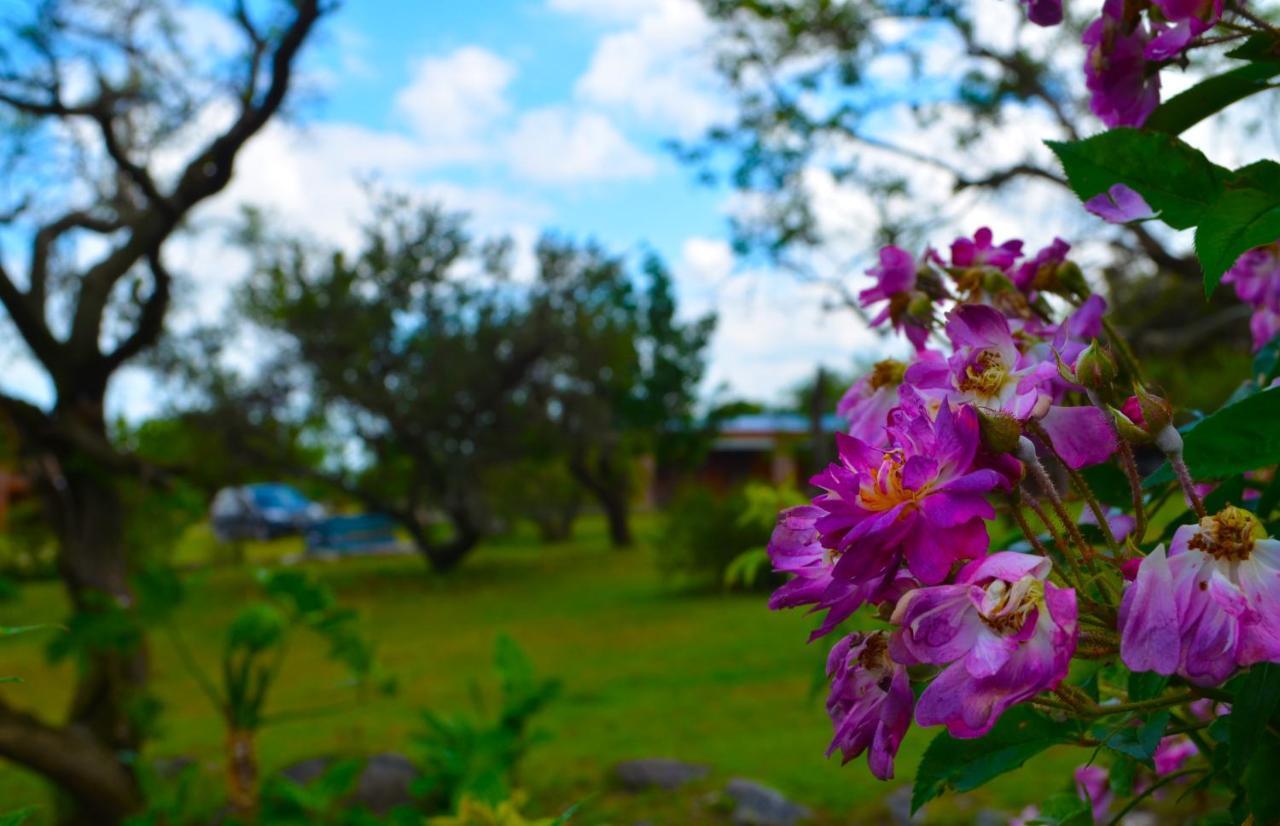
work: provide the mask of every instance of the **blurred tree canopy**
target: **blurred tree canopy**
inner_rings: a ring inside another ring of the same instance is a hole
[[[173,357],[184,387],[201,389],[188,415],[280,470],[321,479],[401,523],[433,569],[447,570],[458,564],[492,526],[497,495],[522,489],[502,475],[557,462],[605,509],[617,544],[629,543],[628,512],[632,461],[642,452],[676,452],[665,430],[690,420],[712,320],[678,321],[668,273],[651,260],[638,286],[620,262],[598,249],[547,239],[538,246],[533,274],[514,273],[510,241],[476,241],[462,216],[396,196],[377,197],[360,250],[350,255],[295,237],[273,235],[262,215],[252,215],[243,239],[257,262],[238,304],[264,343],[265,364],[249,376],[211,367],[220,361],[217,352]],[[328,446],[321,466],[304,466],[279,452],[281,428]],[[577,496],[560,485],[543,492]]]
[[[4,260],[0,262],[0,302],[7,320],[5,335],[16,335],[53,390],[48,404],[0,394],[0,409],[17,431],[24,463],[41,495],[59,545],[58,568],[81,622],[131,600],[121,485],[150,476],[146,464],[114,442],[102,409],[107,387],[120,368],[154,346],[162,334],[176,280],[164,263],[163,247],[198,204],[226,187],[241,148],[280,111],[295,75],[297,57],[328,6],[318,0],[231,4],[222,21],[235,40],[226,49],[201,45],[209,7],[162,0],[36,0],[5,7],[0,20],[0,160],[5,184],[0,194]],[[141,646],[90,651],[80,671],[65,727],[48,723],[0,705],[0,754],[52,779],[69,797],[65,820],[113,824],[138,807],[140,798],[134,760],[146,733],[132,711],[146,693],[147,661]]]
[[[1078,215],[1078,205],[1042,140],[1076,139],[1096,130],[1078,70],[1083,56],[1079,36],[1097,4],[1067,4],[1065,25],[1048,30],[1027,23],[1017,4],[958,0],[874,0],[853,3],[830,0],[702,0],[716,27],[711,43],[717,68],[736,102],[731,120],[679,149],[682,156],[710,180],[726,180],[740,195],[732,217],[735,245],[741,255],[761,257],[804,278],[828,281],[844,303],[860,313],[848,275],[878,246],[893,242],[917,249],[942,227],[972,233],[972,213],[1011,204],[1025,219],[1053,218],[1052,228],[1072,240],[1061,216]],[[1225,294],[1214,299],[1219,313],[1190,329],[1191,314],[1201,315],[1200,269],[1192,256],[1165,233],[1139,225],[1088,229],[1100,255],[1119,321],[1146,353],[1185,353],[1220,339],[1244,317]],[[1162,297],[1158,314],[1151,309],[1152,290]],[[1122,272],[1132,288],[1116,288]]]

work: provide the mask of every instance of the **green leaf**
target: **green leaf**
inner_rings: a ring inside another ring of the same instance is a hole
[[[36,807],[27,807],[20,810],[2,814],[0,814],[0,826],[21,826],[36,812]]]
[[[1269,88],[1269,80],[1280,72],[1280,63],[1267,61],[1253,63],[1209,78],[1164,102],[1153,112],[1144,125],[1147,129],[1176,135],[1242,99]]]
[[[1081,473],[1097,497],[1105,504],[1128,508],[1132,503],[1132,495],[1127,477],[1115,464],[1105,463],[1083,468]]]
[[[1199,224],[1202,216],[1219,200],[1225,179],[1231,172],[1212,163],[1199,151],[1169,134],[1117,128],[1080,141],[1047,143],[1062,163],[1072,190],[1084,201],[1106,191],[1115,184],[1122,183],[1137,191],[1159,214],[1164,222],[1177,229],[1185,229]]]
[[[1280,430],[1273,425],[1280,420],[1280,388],[1272,388],[1247,397],[1223,408],[1197,422],[1194,427],[1183,431],[1184,457],[1194,477],[1198,480],[1221,479],[1259,468],[1280,463]],[[1146,480],[1144,485],[1173,478],[1165,466]]]
[[[1235,178],[1211,208],[1204,213],[1195,233],[1196,253],[1204,273],[1206,297],[1211,296],[1224,274],[1242,254],[1253,248],[1280,240],[1280,191],[1269,185],[1274,182],[1274,177],[1267,172],[1257,179]]]
[[[1256,62],[1265,61],[1280,61],[1280,40],[1269,34],[1258,34],[1248,38],[1242,45],[1226,53],[1228,57]]]
[[[1069,724],[1054,722],[1024,707],[1016,707],[1007,711],[987,735],[977,739],[956,739],[944,731],[937,735],[926,749],[916,774],[911,806],[913,813],[926,803],[949,789],[962,792],[977,788],[994,778],[1019,767],[1029,759],[1050,747],[1071,741],[1076,734]]]
[[[1244,770],[1243,784],[1247,798],[1249,811],[1253,814],[1256,824],[1275,823],[1280,819],[1280,783],[1276,782],[1280,774],[1280,740],[1264,731],[1265,737],[1260,740]],[[1236,747],[1233,743],[1233,758]]]
[[[1236,777],[1242,777],[1260,743],[1267,734],[1267,723],[1276,713],[1280,705],[1280,665],[1264,663],[1253,666],[1242,678],[1237,689],[1229,718],[1229,737],[1232,745],[1231,758],[1231,770]]]
[[[1252,365],[1252,375],[1254,382],[1260,386],[1266,386],[1280,374],[1280,336],[1276,336],[1261,348],[1255,356]]]
[[[1170,712],[1163,711],[1151,716],[1138,728],[1127,726],[1113,736],[1106,739],[1104,744],[1110,749],[1133,758],[1149,766],[1153,766],[1154,754],[1163,736],[1170,718]]]
[[[1092,813],[1088,805],[1076,792],[1061,792],[1047,797],[1040,807],[1040,813],[1028,822],[1039,826],[1092,826],[1093,822]]]
[[[1152,672],[1134,672],[1129,675],[1128,682],[1128,696],[1130,701],[1143,701],[1153,699],[1163,692],[1169,681],[1169,677]]]

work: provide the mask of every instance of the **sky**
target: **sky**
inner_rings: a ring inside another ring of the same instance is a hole
[[[665,148],[671,139],[693,139],[732,116],[731,100],[710,64],[712,28],[697,0],[484,0],[468,3],[413,0],[348,0],[326,20],[305,53],[286,117],[275,119],[243,150],[228,190],[196,209],[187,232],[166,244],[165,259],[183,283],[168,323],[172,335],[224,316],[229,298],[249,263],[226,238],[246,204],[262,208],[282,227],[346,250],[358,245],[369,180],[468,213],[479,236],[509,235],[517,242],[517,275],[532,272],[532,246],[544,231],[601,245],[634,258],[652,250],[663,256],[674,272],[682,313],[691,318],[713,310],[719,317],[702,396],[777,402],[821,365],[844,372],[901,348],[872,331],[847,309],[834,309],[831,287],[735,260],[728,241],[728,215],[751,206],[742,195],[703,184]],[[971,191],[954,196],[947,176],[923,166],[911,171],[913,191],[933,192],[940,244],[987,224],[1002,238],[1024,236],[1031,251],[1060,235],[1083,242],[1075,251],[1087,265],[1089,238],[1101,249],[1107,238],[1065,192],[1027,187],[998,200]],[[841,240],[824,251],[828,277],[839,277],[851,293],[867,285],[878,205],[815,167],[805,181],[823,236]],[[969,147],[964,162],[973,173],[1021,154],[1048,162],[1040,139],[1053,131],[1044,110],[1010,110],[1005,127]],[[135,419],[163,411],[167,400],[149,375],[135,366],[121,372],[108,393],[109,412]],[[215,9],[224,0],[198,0],[185,17],[192,50],[229,51],[239,36]],[[883,137],[949,158],[955,150],[944,127],[912,131],[901,94],[879,126]],[[1018,3],[982,0],[976,22],[992,42],[1047,36],[1022,25]],[[0,379],[0,386],[42,404],[52,396],[46,378],[18,352]],[[930,43],[926,75],[950,80],[964,55],[954,43]],[[891,56],[863,70],[897,93],[908,70]],[[192,121],[190,147],[211,135],[230,113],[213,106]],[[176,171],[188,154],[176,149],[171,156],[151,158],[161,174]],[[930,36],[900,27],[879,32],[886,39]],[[1051,52],[1076,75],[1079,53]],[[256,343],[244,341],[239,355],[251,364]]]
[[[671,139],[692,139],[732,113],[704,46],[711,29],[696,0],[485,0],[481,3],[426,3],[409,0],[346,3],[329,20],[309,52],[287,118],[273,123],[245,149],[228,190],[200,209],[191,223],[201,231],[173,240],[167,249],[171,269],[184,274],[189,287],[171,317],[172,331],[219,317],[247,262],[226,244],[227,231],[244,203],[263,207],[288,227],[339,247],[355,246],[365,198],[361,183],[372,180],[467,212],[480,235],[511,235],[518,243],[517,269],[532,266],[529,250],[542,232],[600,242],[614,252],[636,257],[654,250],[673,268],[682,313],[690,318],[714,309],[720,316],[701,393],[705,399],[744,398],[775,402],[822,364],[844,370],[884,343],[848,312],[831,312],[829,289],[763,270],[740,271],[727,241],[731,193],[702,184],[666,147]],[[138,418],[163,410],[164,397],[143,370],[124,370],[107,398],[112,412]],[[221,21],[211,14],[196,25],[212,44],[219,43]]]

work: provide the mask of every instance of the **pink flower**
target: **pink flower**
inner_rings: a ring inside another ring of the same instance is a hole
[[[897,594],[891,585],[857,583],[833,577],[834,557],[821,544],[816,526],[817,520],[826,515],[826,511],[812,504],[782,511],[767,547],[774,571],[793,577],[770,595],[769,606],[772,610],[811,605],[814,611],[828,611],[823,622],[812,636],[816,637],[827,634],[851,615],[864,603],[880,597],[882,593],[888,598]]]
[[[1239,298],[1255,308],[1250,325],[1255,350],[1259,349],[1280,333],[1280,241],[1253,249],[1243,254],[1223,277],[1222,281],[1233,285]]]
[[[823,513],[815,521],[820,546],[829,549],[835,561],[830,575],[857,600],[880,601],[903,565],[922,583],[935,584],[945,580],[955,562],[984,554],[989,542],[984,520],[993,519],[994,510],[985,497],[992,489],[1008,487],[1007,479],[993,469],[973,469],[979,445],[978,419],[972,408],[953,409],[944,403],[934,419],[922,411],[911,417],[896,417],[888,427],[888,448],[876,448],[856,438],[837,433],[838,460],[810,481],[824,491],[812,504]]]
[[[954,267],[989,267],[1006,271],[1010,270],[1018,258],[1022,257],[1023,242],[1019,240],[1011,240],[998,245],[994,244],[992,231],[984,226],[978,230],[972,239],[962,237],[955,240],[951,246],[951,262]]]
[[[952,311],[947,318],[946,331],[955,351],[946,361],[921,361],[910,366],[905,375],[906,381],[922,390],[943,389],[953,403],[975,405],[988,410],[1008,413],[1021,421],[1047,408],[1049,400],[1045,398],[1042,410],[1036,411],[1042,397],[1039,385],[1048,374],[1047,370],[1037,371],[1038,363],[1024,357],[1018,347],[1007,320],[1000,312],[986,305],[964,304]]]
[[[1168,24],[1155,27],[1156,35],[1146,47],[1145,56],[1154,62],[1175,59],[1193,39],[1211,28],[1220,20],[1223,10],[1223,0],[1153,0]]]
[[[1153,756],[1155,770],[1157,775],[1163,776],[1180,770],[1187,760],[1199,753],[1198,749],[1192,741],[1184,735],[1176,735],[1162,738]]]
[[[1238,668],[1265,661],[1280,661],[1280,541],[1261,537],[1257,520],[1247,511],[1230,506],[1217,515],[1202,519],[1197,525],[1185,525],[1176,530],[1167,558],[1162,545],[1142,560],[1135,580],[1126,587],[1119,612],[1122,660],[1132,671],[1152,671],[1166,675],[1177,673],[1195,685],[1218,685]]]
[[[942,390],[952,403],[973,405],[992,412],[1005,413],[1020,421],[1037,419],[1048,434],[1055,450],[1073,469],[1106,460],[1116,449],[1116,436],[1104,412],[1092,407],[1062,407],[1053,405],[1059,379],[1057,365],[1043,356],[1021,351],[1005,316],[987,305],[967,304],[957,307],[948,317],[946,331],[955,351],[947,361],[919,361],[906,370],[905,381],[925,392]],[[1073,328],[1070,318],[1060,331],[1062,349],[1077,354],[1084,347],[1068,334]],[[1100,303],[1086,302],[1079,311],[1082,328]]]
[[[862,307],[870,307],[881,302],[888,302],[871,321],[871,326],[878,326],[888,319],[895,329],[902,330],[917,349],[923,348],[928,335],[928,326],[923,320],[912,317],[909,311],[913,296],[917,294],[926,297],[923,293],[916,293],[917,277],[917,263],[910,253],[896,246],[886,246],[879,251],[879,264],[866,272],[878,281],[875,286],[862,291],[858,296]]]
[[[1085,67],[1086,85],[1090,92],[1090,109],[1108,126],[1141,126],[1160,102],[1160,80],[1157,72],[1149,72],[1145,52],[1149,37],[1139,19],[1126,16],[1124,0],[1106,0],[1101,16],[1085,30],[1082,41],[1087,48]]]
[[[1077,768],[1073,774],[1077,793],[1081,799],[1090,805],[1094,823],[1106,823],[1106,816],[1114,797],[1109,785],[1109,772],[1097,765],[1085,765]]]
[[[1048,246],[1038,251],[1035,256],[1022,264],[1014,276],[1014,283],[1021,291],[1029,293],[1034,289],[1038,281],[1049,280],[1061,264],[1065,262],[1070,245],[1058,237]]]
[[[889,412],[899,404],[899,390],[907,364],[890,359],[876,363],[871,371],[853,384],[837,403],[836,413],[848,421],[848,434],[874,446],[883,446],[887,440],[885,429]],[[937,356],[929,351],[923,351],[933,358]]]
[[[914,697],[905,668],[889,659],[887,635],[882,631],[855,633],[841,640],[832,648],[827,661],[827,673],[831,686],[826,705],[835,733],[827,752],[828,757],[837,750],[841,751],[844,764],[868,750],[868,763],[873,775],[882,780],[892,779],[894,771],[894,759],[911,719]]]
[[[1021,0],[1027,8],[1027,15],[1029,20],[1038,25],[1047,27],[1056,25],[1062,22],[1063,18],[1062,0]]]
[[[907,593],[898,603],[891,618],[899,627],[891,639],[891,655],[895,661],[908,665],[924,663],[946,666],[917,700],[916,719],[921,726],[944,724],[954,738],[975,738],[987,733],[1006,709],[1037,694],[1056,687],[1066,673],[1077,640],[1077,610],[1074,590],[1058,588],[1046,580],[1052,565],[1047,558],[1010,552],[998,552],[964,567],[955,584],[924,587]]]
[[[1085,201],[1084,206],[1087,211],[1111,223],[1122,224],[1146,220],[1156,217],[1156,213],[1139,193],[1125,185],[1117,183],[1106,191]]]

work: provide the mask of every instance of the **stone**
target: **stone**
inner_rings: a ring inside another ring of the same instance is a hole
[[[357,782],[354,798],[379,816],[386,816],[394,807],[414,804],[411,787],[418,774],[416,767],[407,757],[393,753],[384,753],[370,756]]]
[[[621,786],[630,791],[640,791],[653,788],[672,790],[690,782],[702,779],[709,773],[709,767],[666,758],[651,758],[627,761],[617,764],[614,768],[614,777]]]
[[[813,816],[812,811],[806,807],[792,802],[777,790],[744,778],[734,778],[726,785],[725,794],[733,803],[732,822],[738,826],[792,826]]]
[[[394,807],[415,804],[411,787],[418,774],[416,767],[407,757],[393,753],[370,755],[362,768],[349,799],[378,815],[386,815]],[[333,757],[317,757],[295,763],[281,770],[280,775],[305,786],[319,779],[335,761]]]
[[[911,808],[912,789],[910,785],[903,785],[898,787],[885,797],[884,804],[889,811],[893,822],[896,826],[913,826],[924,822],[924,806],[912,816]]]

